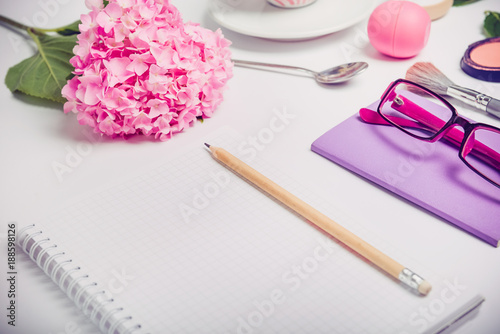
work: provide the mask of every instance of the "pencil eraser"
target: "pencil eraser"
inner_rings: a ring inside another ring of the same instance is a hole
[[[418,288],[418,290],[421,294],[426,295],[431,291],[432,287],[430,283],[425,280],[422,282],[421,282]]]

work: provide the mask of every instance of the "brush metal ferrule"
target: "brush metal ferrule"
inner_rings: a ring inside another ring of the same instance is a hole
[[[491,97],[471,89],[453,85],[450,85],[447,90],[447,94],[461,101],[477,108],[481,110],[486,112],[488,103],[491,101]]]
[[[424,279],[409,269],[408,268],[404,268],[399,274],[399,280],[403,283],[412,288],[418,291],[420,285],[424,280]]]

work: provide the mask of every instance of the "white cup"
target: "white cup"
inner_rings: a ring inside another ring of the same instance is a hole
[[[283,8],[297,8],[306,6],[311,4],[317,0],[267,0],[269,3],[275,6]]]

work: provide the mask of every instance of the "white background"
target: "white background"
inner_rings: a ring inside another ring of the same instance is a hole
[[[424,50],[417,57],[402,60],[383,56],[368,43],[366,35],[366,20],[346,30],[306,41],[282,42],[250,37],[222,29],[225,36],[233,43],[231,47],[234,58],[295,65],[319,70],[354,60],[367,61],[370,66],[366,72],[345,84],[327,87],[317,84],[310,78],[236,67],[222,104],[211,118],[190,128],[167,142],[158,142],[136,138],[128,141],[103,139],[78,124],[75,115],[63,113],[60,105],[12,93],[0,83],[0,238],[3,269],[7,225],[10,221],[24,226],[64,206],[65,202],[109,183],[117,183],[160,164],[176,152],[224,126],[230,126],[238,130],[243,137],[257,136],[262,129],[268,127],[275,109],[285,110],[296,117],[258,153],[259,157],[313,190],[318,195],[356,217],[365,227],[376,231],[392,244],[445,276],[455,278],[467,287],[479,291],[486,299],[479,312],[455,329],[455,333],[498,333],[500,326],[500,293],[498,287],[500,275],[500,250],[493,247],[360,178],[311,152],[310,145],[320,135],[378,98],[392,80],[404,76],[407,69],[416,61],[431,61],[456,83],[500,98],[500,84],[483,82],[470,77],[460,70],[459,62],[468,45],[484,38],[482,23],[485,9],[500,11],[500,3],[496,0],[482,0],[475,4],[451,9],[446,16],[432,23],[430,39]],[[53,283],[23,257],[18,257],[18,325],[14,331],[6,325],[5,312],[6,298],[5,279],[1,276],[1,333],[93,333],[92,329]],[[0,3],[0,14],[43,27],[57,27],[74,21],[87,10],[83,1],[53,0],[19,0]],[[3,26],[0,30],[1,59],[0,77],[4,78],[8,68],[34,53],[33,44]],[[207,1],[193,0],[174,0],[186,21],[197,22],[211,30],[219,26],[209,17]],[[90,137],[92,144],[89,152],[71,172],[63,175],[61,183],[52,167],[54,162],[64,163],[69,152],[88,142]],[[476,120],[500,126],[500,122],[469,108],[459,108],[461,113]]]

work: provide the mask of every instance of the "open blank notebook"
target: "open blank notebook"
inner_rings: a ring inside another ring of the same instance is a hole
[[[201,144],[155,169],[123,183],[101,191],[66,208],[33,227],[28,226],[18,233],[19,243],[41,269],[55,281],[103,333],[360,333],[434,333],[446,327],[481,303],[484,299],[470,288],[465,289],[456,279],[446,280],[392,247],[328,203],[326,211],[314,196],[278,172],[254,159],[248,163],[354,232],[431,282],[433,289],[427,297],[416,295],[385,274],[258,190],[228,171],[213,159]],[[224,132],[209,140],[210,144],[224,147],[237,156],[237,138]]]

